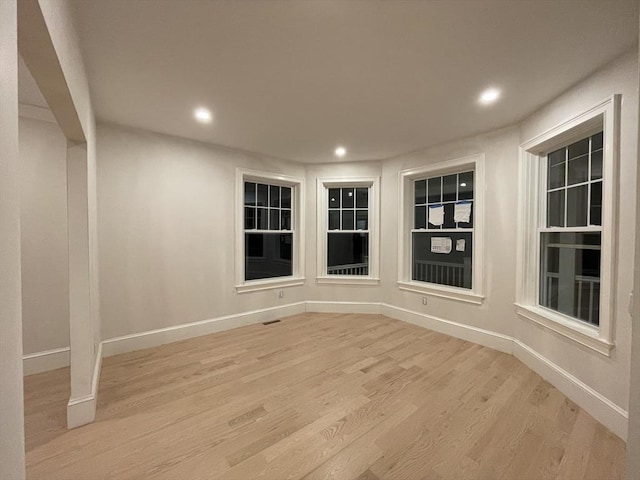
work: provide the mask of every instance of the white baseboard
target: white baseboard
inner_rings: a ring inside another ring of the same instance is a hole
[[[109,339],[102,342],[104,349],[104,357],[157,346],[177,341],[219,332],[240,327],[269,321],[305,312],[305,302],[300,302],[230,315],[202,321],[185,324],[139,333]]]
[[[313,301],[306,301],[306,312],[329,313],[350,313],[373,314],[381,314],[381,303],[365,302],[353,302]]]
[[[30,375],[60,368],[67,367],[70,365],[70,347],[63,347],[30,354],[23,355],[23,372],[24,376]]]
[[[82,397],[74,398],[70,398],[67,407],[67,425],[68,429],[79,427],[85,425],[94,421],[95,417],[98,395],[99,383],[103,354],[103,348],[102,343],[99,343],[95,360],[90,394]]]
[[[628,412],[561,367],[517,339],[514,339],[514,356],[532,370],[537,373],[618,436],[626,441],[628,425]]]

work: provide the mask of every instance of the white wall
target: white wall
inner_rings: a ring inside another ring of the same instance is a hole
[[[69,305],[67,215],[66,140],[57,124],[20,116],[19,122],[20,145],[22,256],[23,348],[25,355],[69,346]]]
[[[625,410],[628,408],[629,383],[629,362],[631,323],[628,309],[632,280],[634,250],[633,244],[636,231],[635,208],[631,199],[635,198],[636,187],[638,104],[638,75],[637,52],[630,52],[568,91],[528,118],[521,125],[520,141],[524,142],[587,109],[614,94],[622,94],[619,184],[619,198],[625,203],[619,210],[619,221],[617,227],[617,242],[618,248],[616,309],[615,324],[615,346],[609,359],[541,327],[519,318],[514,319],[517,338],[591,387]]]
[[[305,298],[303,287],[286,288],[284,299],[277,298],[277,289],[237,294],[235,290],[235,226],[234,221],[235,197],[235,176],[237,167],[304,177],[304,166],[158,134],[106,125],[98,125],[98,149],[100,161],[98,170],[101,307],[103,322],[102,335],[105,339],[301,301]],[[307,184],[307,200],[312,195]]]

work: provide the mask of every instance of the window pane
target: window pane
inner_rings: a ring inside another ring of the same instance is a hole
[[[547,200],[547,227],[564,227],[565,196],[565,190],[561,190],[548,193]]]
[[[566,186],[565,185],[565,170],[566,164],[565,162],[555,165],[549,167],[548,172],[548,189],[554,189]]]
[[[598,134],[594,135],[591,137],[592,141],[591,147],[592,151],[598,150],[603,148],[603,132],[599,132]]]
[[[369,189],[365,187],[366,188],[356,188],[356,207],[359,208],[368,208],[368,191]]]
[[[473,172],[467,172],[459,174],[458,195],[458,200],[469,200],[473,199],[474,176]]]
[[[281,230],[290,230],[292,229],[291,220],[291,210],[281,210]]]
[[[568,161],[568,184],[571,185],[578,183],[586,182],[589,178],[589,159],[588,155],[584,155]]]
[[[543,232],[541,236],[541,255],[540,304],[548,308],[595,325],[599,324],[600,270],[601,252],[600,247],[601,233],[565,232]]]
[[[457,227],[460,228],[473,228],[473,215],[474,209],[473,202],[471,202],[471,211],[468,222],[461,222],[457,223]]]
[[[342,229],[345,230],[354,230],[354,211],[352,210],[343,210],[342,213]]]
[[[444,222],[442,226],[444,228],[455,228],[456,226],[455,220],[454,216],[455,204],[451,203],[443,204],[444,208]]]
[[[589,138],[586,138],[568,146],[568,159],[570,160],[579,156],[586,155],[589,151]]]
[[[245,207],[244,211],[245,219],[245,229],[255,229],[256,216],[255,212],[256,208]]]
[[[245,280],[252,280],[285,276],[292,276],[292,234],[266,233],[245,233]]]
[[[276,186],[270,186],[270,192],[269,205],[272,207],[279,207],[280,197],[280,187]]]
[[[368,233],[328,233],[327,268],[328,275],[368,275],[368,247],[369,249]]]
[[[452,201],[457,201],[457,175],[448,175],[443,177],[443,197],[442,202]]]
[[[368,228],[368,210],[357,210],[356,213],[356,229],[359,230],[367,230]]]
[[[442,201],[441,194],[441,185],[442,177],[437,177],[428,179],[428,203],[439,203]]]
[[[473,232],[438,233],[434,232],[413,232],[412,237],[412,280],[439,284],[470,289],[472,288],[472,250]],[[433,238],[440,239],[449,239],[451,243],[451,251],[447,253],[432,253],[431,243]]]
[[[414,228],[417,229],[422,229],[426,228],[426,216],[427,206],[419,206],[414,208],[414,213],[415,217]]]
[[[260,206],[268,206],[268,196],[269,186],[264,184],[258,184],[257,187],[257,205]]]
[[[280,210],[276,209],[271,209],[269,210],[270,214],[270,224],[269,229],[272,230],[279,230],[280,228]]]
[[[339,230],[340,228],[340,210],[330,210],[329,213],[329,224],[328,226],[329,230]]]
[[[258,208],[257,210],[256,208],[257,216],[257,228],[261,230],[267,230],[268,228],[268,209],[264,208]]]
[[[596,182],[591,184],[591,190],[590,213],[590,225],[602,225],[602,182]]]
[[[342,208],[353,208],[354,206],[354,189],[352,188],[342,188]]]
[[[245,182],[244,186],[245,190],[244,195],[244,205],[255,206],[256,204],[256,184],[249,182]]]
[[[340,189],[338,188],[330,188],[328,197],[329,201],[329,208],[339,208],[340,206]]]
[[[593,180],[602,178],[603,174],[603,154],[602,150],[591,153],[591,179]]]
[[[291,208],[291,188],[289,187],[281,187],[281,208]]]
[[[553,152],[548,155],[548,166],[551,167],[560,164],[564,163],[566,159],[566,148],[562,148]]]
[[[427,183],[426,180],[422,180],[414,182],[415,188],[415,204],[426,204],[426,187]]]
[[[588,198],[588,186],[586,185],[579,186],[567,189],[567,227],[583,226],[587,226]]]

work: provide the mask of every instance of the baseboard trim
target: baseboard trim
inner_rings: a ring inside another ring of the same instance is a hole
[[[82,397],[70,398],[67,407],[67,429],[73,429],[85,425],[94,421],[96,412],[99,384],[103,354],[103,346],[102,341],[98,346],[94,365],[91,389],[90,394]]]
[[[382,304],[373,302],[351,302],[343,301],[339,302],[327,301],[305,301],[306,312],[323,313],[349,313],[372,314],[381,314]]]
[[[548,359],[518,339],[514,339],[514,356],[527,366],[553,385],[559,390],[623,440],[627,440],[628,418],[628,412],[558,365]]]
[[[272,320],[305,312],[305,302],[298,302],[285,305],[272,307],[190,323],[108,339],[102,342],[104,348],[103,352],[105,357],[147,348],[205,335]]]
[[[70,365],[70,347],[63,347],[30,354],[23,355],[23,375],[25,376],[44,372],[60,368],[67,367]]]

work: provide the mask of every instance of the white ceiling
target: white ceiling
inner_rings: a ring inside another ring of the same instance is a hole
[[[333,150],[340,143],[349,149],[345,160],[379,159],[512,124],[637,43],[638,0],[561,0],[339,1],[207,1],[77,0],[74,7],[98,119],[304,162],[334,161]],[[490,85],[503,89],[502,101],[488,108],[477,105],[477,94]],[[191,111],[198,106],[210,107],[216,117],[210,126],[195,123]]]

